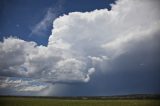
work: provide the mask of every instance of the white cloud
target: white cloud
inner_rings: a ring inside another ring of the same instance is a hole
[[[50,25],[51,25],[53,20],[57,17],[58,13],[60,12],[62,8],[63,2],[60,0],[60,1],[56,3],[54,7],[47,8],[49,9],[47,10],[46,14],[43,19],[32,28],[30,35],[35,35],[44,36],[46,31]]]
[[[18,91],[29,92],[41,91],[42,90],[46,88],[46,86],[40,85],[32,85],[34,86],[30,86],[24,87],[19,89]]]
[[[1,78],[0,83],[0,89],[5,89],[3,88],[11,89],[13,91],[29,92],[34,92],[41,91],[47,88],[48,88],[49,85],[37,82],[36,80],[30,79],[26,79],[28,80],[18,78],[16,79],[8,77],[6,78],[2,77],[4,78]]]
[[[107,62],[117,58],[119,56],[126,53],[136,44],[143,41],[150,41],[151,38],[155,36],[159,36],[160,26],[160,14],[159,16],[160,5],[159,7],[160,2],[157,0],[119,0],[116,4],[112,6],[112,10],[108,11],[107,9],[95,10],[91,12],[74,12],[67,15],[62,16],[56,19],[53,23],[53,29],[47,46],[37,46],[36,43],[24,41],[16,38],[10,38],[4,39],[4,41],[0,43],[0,61],[1,70],[0,74],[4,76],[10,76],[29,77],[38,79],[41,81],[51,82],[53,83],[88,82],[92,73],[98,70],[107,70]],[[33,89],[37,87],[28,87],[27,90]],[[42,87],[36,88],[38,89]]]
[[[54,13],[52,8],[49,8],[44,18],[33,28],[32,27],[32,31],[30,35],[39,35],[39,36],[43,35],[43,37],[45,33],[43,32],[46,31],[46,30],[51,23],[56,17],[56,13]]]

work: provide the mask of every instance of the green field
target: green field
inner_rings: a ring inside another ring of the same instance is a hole
[[[160,100],[70,100],[58,99],[36,98],[23,98],[7,97],[1,97],[0,100],[0,106],[160,106]]]

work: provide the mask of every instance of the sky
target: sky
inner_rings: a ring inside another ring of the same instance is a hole
[[[160,0],[78,0],[1,0],[0,5],[0,95],[44,96],[105,96],[116,95],[139,94],[160,94],[160,13]]]

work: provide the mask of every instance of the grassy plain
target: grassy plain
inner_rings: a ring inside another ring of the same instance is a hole
[[[18,97],[0,97],[0,106],[160,106],[160,100],[144,99],[146,100],[141,99],[141,100],[132,99],[112,100],[108,100],[110,99],[106,100],[77,100],[61,99],[44,98],[28,98],[20,97],[22,98]]]

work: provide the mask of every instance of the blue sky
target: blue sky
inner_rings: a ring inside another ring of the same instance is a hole
[[[160,11],[159,1],[144,0],[141,1],[127,0],[49,0],[1,0],[0,5],[0,61],[0,74],[0,95],[22,95],[45,96],[103,96],[114,95],[137,94],[160,94],[160,64],[160,45],[159,47],[160,18],[159,9]]]

